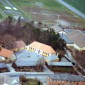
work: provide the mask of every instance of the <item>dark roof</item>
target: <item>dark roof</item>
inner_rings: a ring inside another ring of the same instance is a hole
[[[53,74],[49,75],[50,78],[54,80],[58,80],[67,81],[81,81],[85,82],[85,78],[82,76],[77,75],[65,74],[55,73],[57,74]]]

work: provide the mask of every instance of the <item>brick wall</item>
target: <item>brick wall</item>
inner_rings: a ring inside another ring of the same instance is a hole
[[[85,85],[85,82],[75,82],[77,81],[73,82],[60,80],[52,80],[52,79],[48,77],[47,84],[48,85]]]

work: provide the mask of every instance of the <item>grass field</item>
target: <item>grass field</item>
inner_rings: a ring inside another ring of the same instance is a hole
[[[3,17],[1,13],[0,14],[0,19],[4,18]]]
[[[63,0],[68,3],[74,7],[79,10],[85,14],[85,0]]]
[[[65,7],[59,3],[54,0],[8,0],[13,4],[22,12],[25,17],[33,20],[45,22],[50,23],[56,23],[57,19],[58,19],[58,15],[60,15],[59,19],[62,19],[68,22],[74,23],[78,23],[82,25],[84,25],[85,24],[85,20],[79,17],[74,17],[77,16],[76,14],[69,10]]]
[[[5,9],[4,5],[1,3],[0,2],[0,7],[3,11]]]

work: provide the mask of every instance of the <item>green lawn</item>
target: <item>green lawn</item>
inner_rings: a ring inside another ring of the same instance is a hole
[[[68,3],[79,10],[85,14],[85,0],[63,0]]]
[[[31,6],[36,6],[36,4],[34,3],[38,2],[42,3],[45,8],[49,8],[51,10],[58,10],[56,9],[61,10],[69,10],[67,8],[60,4],[61,3],[56,2],[56,0],[12,0],[12,1],[18,5],[19,7],[28,6],[28,7]],[[10,0],[10,1],[11,1],[11,0]]]
[[[3,17],[1,13],[0,14],[0,19],[4,18]]]
[[[0,2],[0,7],[3,11],[5,9],[4,5]]]

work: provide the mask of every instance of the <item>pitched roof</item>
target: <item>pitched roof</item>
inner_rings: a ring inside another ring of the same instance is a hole
[[[34,52],[30,52],[26,50],[21,51],[20,53],[16,53],[17,59],[15,63],[17,66],[36,66],[39,61],[39,59],[43,58],[43,57]]]
[[[58,80],[67,81],[81,81],[85,82],[85,78],[82,76],[77,75],[65,74],[61,73],[63,74],[57,73],[56,74],[52,74],[48,76],[54,80]]]
[[[6,48],[1,48],[0,51],[0,56],[1,56],[5,57],[10,58],[13,53],[13,51],[5,49]]]
[[[68,34],[67,35],[71,41],[77,45],[78,46],[82,48],[83,47],[85,47],[85,33],[84,35],[81,31],[77,30],[75,30],[73,31]]]
[[[56,53],[52,47],[48,45],[35,41],[29,45],[29,47],[33,47],[33,48],[41,50],[48,53],[54,53],[55,54]]]
[[[20,41],[16,41],[12,43],[12,47],[14,48],[18,48],[25,47],[26,44],[21,40]]]

